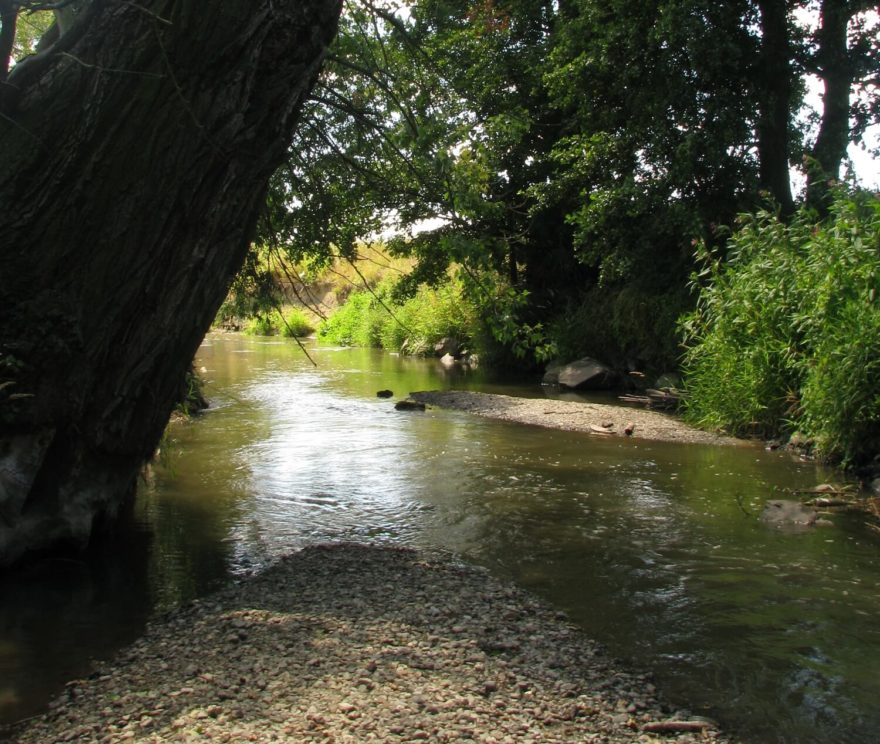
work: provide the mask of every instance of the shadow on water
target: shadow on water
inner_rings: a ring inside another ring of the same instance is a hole
[[[80,559],[48,558],[15,573],[0,575],[0,722],[10,722],[38,712],[63,681],[90,672],[90,658],[106,655],[108,648],[115,648],[132,641],[142,629],[152,607],[148,586],[149,533],[131,531],[123,542],[106,540]]]
[[[89,657],[106,657],[139,634],[148,617],[206,592],[306,544],[337,539],[444,548],[511,579],[552,601],[618,656],[655,673],[662,690],[679,705],[718,719],[749,742],[868,742],[880,728],[880,632],[875,621],[880,603],[879,547],[857,521],[835,515],[833,527],[790,534],[769,529],[757,519],[765,501],[826,480],[828,473],[757,448],[726,448],[602,438],[491,421],[452,411],[400,413],[374,393],[389,387],[399,399],[414,390],[460,388],[541,397],[541,388],[506,387],[482,378],[479,371],[447,370],[435,362],[351,349],[314,348],[315,369],[289,341],[210,336],[196,362],[205,368],[212,408],[198,420],[172,428],[163,458],[142,486],[129,527],[116,546],[82,564],[51,564],[0,586],[0,720],[10,720],[40,708],[64,680],[87,672]]]
[[[116,534],[100,536],[85,554],[78,558],[48,557],[16,571],[0,575],[0,724],[7,724],[40,712],[66,681],[86,676],[92,672],[92,659],[102,659],[141,636],[148,619],[223,585],[229,576],[231,546],[222,539],[226,527],[216,530],[218,511],[202,502],[163,499],[151,484],[142,488],[133,513],[125,515]]]

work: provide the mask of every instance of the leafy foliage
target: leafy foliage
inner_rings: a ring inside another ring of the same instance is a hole
[[[444,338],[451,338],[466,346],[478,333],[478,317],[475,306],[466,300],[460,282],[449,281],[436,288],[422,285],[410,298],[394,300],[393,282],[386,281],[373,292],[361,291],[352,294],[344,306],[318,329],[320,339],[336,344],[380,347],[410,354],[432,353],[434,345]]]
[[[20,12],[17,20],[15,37],[12,55],[14,60],[18,61],[27,55],[35,52],[38,41],[45,33],[54,21],[53,12],[45,10],[36,10],[38,11]]]
[[[826,458],[856,462],[880,450],[880,216],[880,198],[863,193],[838,192],[829,222],[817,223],[815,214],[805,208],[787,225],[770,211],[744,218],[740,228],[731,238],[727,263],[723,263],[703,246],[700,254],[705,268],[694,278],[700,289],[697,310],[683,320],[686,349],[684,367],[688,392],[688,415],[702,425],[728,428],[731,432],[768,434],[797,429],[814,439],[819,453]]]
[[[614,364],[656,369],[673,367],[677,357],[675,318],[693,305],[685,285],[694,266],[693,241],[701,241],[722,258],[725,238],[737,215],[765,203],[763,191],[788,180],[788,167],[812,151],[811,136],[794,122],[803,98],[805,72],[832,76],[829,39],[795,19],[810,3],[710,2],[706,0],[566,0],[417,0],[399,3],[348,2],[341,31],[286,167],[275,175],[263,224],[263,242],[318,267],[358,254],[357,242],[390,230],[389,249],[416,262],[409,276],[396,284],[395,300],[414,296],[422,285],[442,286],[452,265],[460,268],[464,290],[484,315],[482,344],[506,349],[506,356],[539,362],[555,356],[594,355]],[[876,95],[868,90],[880,64],[865,4],[828,0],[818,11],[851,19],[851,88],[861,90],[849,135],[857,138],[876,117]],[[773,10],[784,45],[768,51]]]
[[[249,318],[244,328],[245,334],[263,336],[280,335],[286,337],[302,337],[310,335],[315,329],[314,324],[301,308],[288,308],[286,309],[276,309],[264,314],[257,314]]]

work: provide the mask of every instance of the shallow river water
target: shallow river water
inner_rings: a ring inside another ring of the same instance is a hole
[[[316,541],[353,540],[443,548],[515,581],[560,607],[613,655],[640,669],[653,671],[664,696],[695,714],[711,716],[748,742],[870,742],[880,733],[880,542],[851,517],[832,515],[833,526],[792,534],[768,528],[757,520],[764,502],[822,482],[829,473],[757,447],[728,448],[605,438],[492,421],[453,411],[398,412],[375,391],[390,387],[399,398],[410,391],[453,387],[543,397],[542,388],[494,385],[477,374],[447,372],[435,361],[408,359],[367,350],[308,347],[318,366],[314,368],[293,342],[211,334],[198,355],[213,407],[193,421],[172,426],[159,462],[147,473],[126,530],[84,560],[51,561],[0,581],[0,724],[38,712],[68,679],[88,673],[90,658],[107,658],[138,635],[151,617],[259,568],[285,552]]]

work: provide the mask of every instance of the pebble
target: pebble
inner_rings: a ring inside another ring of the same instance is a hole
[[[556,612],[520,590],[445,556],[401,549],[339,544],[306,548],[253,577],[151,624],[143,638],[121,653],[117,664],[101,665],[89,679],[74,681],[47,712],[14,732],[18,744],[40,744],[53,741],[158,743],[200,741],[360,742],[364,741],[605,742],[656,741],[640,731],[641,723],[669,718],[656,700],[653,684],[612,664],[594,644]],[[702,743],[732,741],[712,727],[698,735]],[[664,736],[662,741],[695,742],[693,734]]]

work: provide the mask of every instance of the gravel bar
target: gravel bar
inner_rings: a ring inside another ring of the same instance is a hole
[[[144,637],[85,680],[71,681],[47,713],[8,735],[10,741],[39,744],[51,742],[371,742],[730,742],[707,720],[672,714],[661,706],[649,677],[619,669],[561,615],[524,592],[443,555],[396,548],[335,544],[310,547],[284,558],[269,569],[150,624]]]
[[[490,418],[571,431],[589,432],[597,436],[610,437],[616,436],[659,441],[716,445],[746,445],[744,441],[732,437],[696,429],[674,416],[656,411],[617,405],[537,398],[524,398],[468,391],[422,391],[409,394],[412,400],[437,407],[465,411]]]

